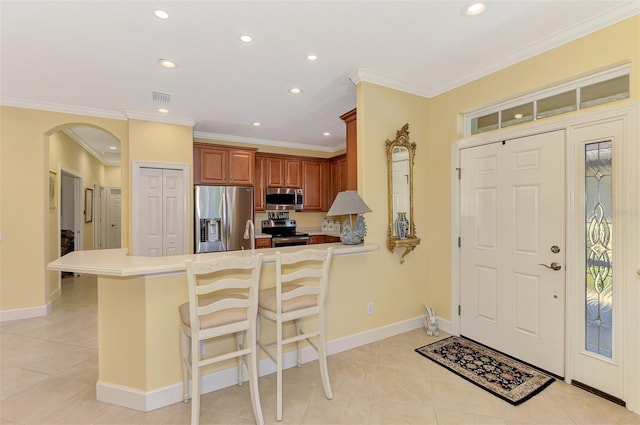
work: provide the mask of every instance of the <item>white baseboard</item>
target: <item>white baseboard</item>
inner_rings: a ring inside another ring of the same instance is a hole
[[[173,404],[183,400],[182,382],[146,392],[132,388],[98,381],[96,385],[97,399],[102,402],[118,405],[137,410],[146,412]],[[332,355],[406,332],[423,327],[423,316],[410,319],[327,342],[327,354]],[[203,376],[201,380],[201,395],[237,384],[237,367],[234,367]],[[268,358],[260,359],[259,366],[260,376],[268,375],[275,372],[275,364]],[[283,364],[284,369],[296,366],[297,358],[295,350],[284,353]],[[307,346],[302,352],[302,362],[306,363],[317,359],[317,354],[313,348]]]
[[[0,311],[0,322],[10,321],[17,320],[33,318],[46,316],[51,313],[52,309],[52,305],[49,301],[46,305],[34,307],[30,307],[18,309]]]

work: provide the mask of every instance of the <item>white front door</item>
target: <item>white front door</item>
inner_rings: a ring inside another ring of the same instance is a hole
[[[462,150],[461,155],[461,272],[460,322],[462,335],[560,376],[564,376],[565,282],[565,131],[556,131]]]

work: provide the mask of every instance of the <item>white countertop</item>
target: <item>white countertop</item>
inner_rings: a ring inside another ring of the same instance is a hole
[[[93,250],[77,251],[72,252],[48,264],[47,270],[62,271],[109,276],[143,276],[179,273],[185,272],[185,264],[187,260],[202,261],[220,256],[238,255],[249,256],[256,254],[263,254],[263,263],[270,263],[275,262],[275,251],[287,252],[308,248],[299,246],[286,247],[251,250],[221,252],[198,254],[158,257],[129,256],[126,249]],[[332,243],[314,247],[311,249],[320,249],[332,246],[334,250],[334,257],[361,254],[371,251],[379,250],[379,245],[373,244],[345,245],[341,243]]]

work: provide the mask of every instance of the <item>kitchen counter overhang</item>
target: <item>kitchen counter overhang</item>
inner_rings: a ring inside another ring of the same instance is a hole
[[[92,274],[102,276],[128,277],[133,276],[152,276],[186,272],[185,266],[186,260],[203,261],[221,256],[251,256],[257,254],[263,254],[263,264],[275,263],[275,251],[288,252],[311,247],[292,246],[288,247],[233,251],[159,257],[129,256],[127,249],[88,250],[82,251],[74,251],[48,264],[47,270],[73,272],[83,274]],[[361,254],[379,249],[379,245],[373,244],[345,245],[341,243],[333,243],[331,244],[324,244],[320,247],[310,249],[323,249],[332,246],[334,250],[333,257]]]

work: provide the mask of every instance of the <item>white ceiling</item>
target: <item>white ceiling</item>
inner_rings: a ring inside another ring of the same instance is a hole
[[[640,0],[563,1],[515,0],[487,1],[486,13],[471,18],[461,13],[468,1],[94,1],[0,1],[0,100],[2,104],[118,118],[134,118],[192,124],[197,137],[313,149],[332,152],[344,147],[345,127],[339,116],[355,107],[355,84],[365,80],[429,98],[640,12]],[[151,95],[155,91],[172,94],[168,114],[159,114]],[[167,70],[157,64],[161,57],[178,62],[178,69]],[[159,7],[171,14],[169,20],[159,20],[152,12]],[[240,34],[250,34],[254,41],[248,45],[239,41]],[[288,89],[295,86],[305,90],[301,95],[289,95]],[[320,57],[313,63],[305,58],[311,51]],[[262,127],[252,127],[253,121],[261,121]]]

